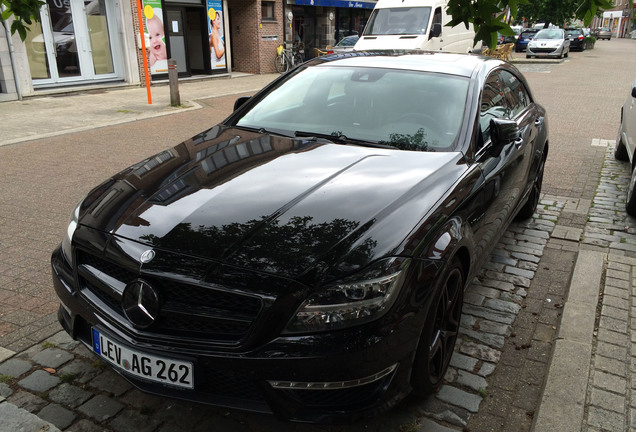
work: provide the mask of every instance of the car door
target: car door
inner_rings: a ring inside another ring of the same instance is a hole
[[[505,76],[499,71],[494,71],[488,77],[483,87],[478,121],[479,131],[477,135],[477,145],[476,159],[480,166],[484,177],[483,200],[483,215],[478,225],[473,227],[479,241],[485,244],[490,244],[501,235],[516,211],[524,190],[530,162],[529,147],[525,141],[533,138],[532,128],[530,124],[530,116],[520,113],[518,120],[522,126],[522,135],[519,139],[504,146],[500,152],[493,151],[491,135],[491,119],[509,119],[513,117],[509,100],[512,89],[509,84],[504,83]]]
[[[520,192],[517,201],[529,193],[533,183],[537,165],[540,161],[542,155],[538,147],[535,155],[535,142],[539,139],[545,139],[544,118],[539,111],[536,105],[531,101],[530,94],[521,80],[511,72],[503,70],[499,72],[501,79],[502,88],[509,110],[509,118],[515,120],[519,126],[520,132],[520,140],[514,150],[514,154],[520,164],[519,168],[524,175],[518,177],[518,187]]]

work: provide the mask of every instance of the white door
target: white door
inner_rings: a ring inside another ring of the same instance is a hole
[[[34,87],[55,84],[66,84],[77,82],[109,80],[122,78],[121,55],[117,26],[116,13],[120,3],[106,0],[47,0],[41,11],[41,26],[34,26],[29,33],[26,44]]]

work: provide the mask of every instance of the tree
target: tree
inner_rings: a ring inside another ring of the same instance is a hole
[[[11,33],[13,34],[18,33],[23,42],[26,38],[28,27],[34,22],[40,22],[40,9],[46,2],[42,0],[0,0],[0,20],[6,29],[6,21],[12,16],[15,18],[11,25]]]
[[[547,27],[551,22],[561,26],[565,21],[568,21],[574,17],[578,6],[576,0],[533,0],[526,4],[519,5],[519,16],[524,17],[531,22],[544,22]]]
[[[519,5],[546,3],[557,5],[561,3],[569,5],[570,0],[536,0],[532,3],[528,0],[449,0],[447,11],[453,18],[448,25],[452,27],[463,23],[467,27],[472,23],[475,29],[475,44],[482,40],[493,49],[496,45],[497,39],[497,32],[507,36],[513,36],[514,33],[508,24],[504,22],[505,18],[505,11],[509,10],[511,15],[515,17],[519,16]],[[585,25],[589,25],[596,13],[600,10],[613,8],[612,0],[572,0],[575,5],[573,11],[564,6],[557,7],[562,15],[555,16],[555,22],[562,22],[574,16],[584,21]],[[569,16],[562,16],[568,12]],[[545,15],[542,19],[548,19]]]

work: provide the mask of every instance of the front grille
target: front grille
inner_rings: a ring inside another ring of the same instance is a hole
[[[106,308],[122,322],[128,322],[121,303],[123,291],[126,285],[138,278],[142,278],[157,290],[161,304],[161,310],[157,319],[153,325],[143,331],[145,335],[158,337],[168,336],[197,341],[228,343],[237,343],[244,339],[261,311],[262,303],[259,298],[231,291],[228,287],[204,283],[198,285],[142,273],[131,271],[102,258],[82,251],[76,251],[81,295],[87,300],[96,305],[98,309]]]
[[[531,48],[532,52],[539,53],[552,53],[556,51],[556,48]]]

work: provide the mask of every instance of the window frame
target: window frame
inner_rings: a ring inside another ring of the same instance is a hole
[[[275,9],[276,7],[276,1],[262,0],[261,3],[261,21],[264,22],[272,23],[273,22],[277,22],[276,17]],[[271,16],[264,13],[268,7],[271,7]]]

